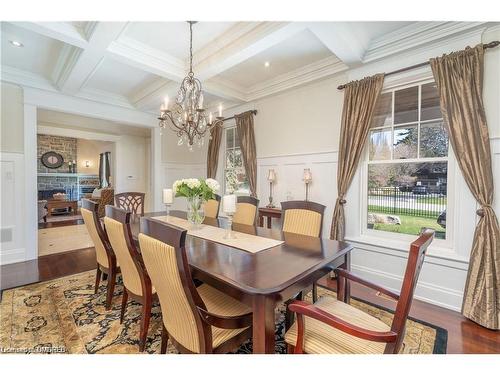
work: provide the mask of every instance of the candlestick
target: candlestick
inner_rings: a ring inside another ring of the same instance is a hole
[[[219,113],[219,117],[222,117],[222,104],[219,104],[219,109],[218,107]]]
[[[173,190],[171,189],[163,189],[163,203],[166,204],[172,204],[173,202]]]
[[[212,112],[210,112],[209,115],[209,124],[212,124]]]
[[[169,99],[168,94],[164,99],[164,100],[163,104],[164,110],[168,110],[169,103]]]
[[[232,230],[232,225],[234,213],[236,212],[236,196],[234,195],[225,195],[223,198],[223,209],[226,214],[228,217],[228,226],[227,231],[223,238],[226,239],[233,239],[237,238],[236,236]]]

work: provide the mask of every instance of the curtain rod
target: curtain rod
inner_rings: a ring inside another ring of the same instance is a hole
[[[235,116],[231,116],[233,117],[225,118],[221,121],[227,121],[233,119],[235,119]],[[257,113],[257,110],[252,110],[248,111],[250,112],[254,115],[258,114]]]
[[[418,64],[392,71],[383,75],[386,76],[392,75],[410,70],[422,67],[430,64],[428,60],[427,62],[420,63]],[[500,41],[493,41],[491,42],[483,45],[485,49],[492,48],[496,47],[500,45]],[[345,88],[347,84],[342,84],[337,87],[338,90],[341,90]]]

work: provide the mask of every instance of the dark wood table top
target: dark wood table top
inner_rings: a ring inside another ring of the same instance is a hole
[[[256,253],[251,253],[218,243],[188,235],[186,239],[186,249],[190,265],[193,269],[206,274],[212,278],[239,290],[246,294],[268,295],[282,291],[316,271],[323,269],[349,252],[353,248],[349,243],[282,232],[277,230],[237,224],[233,224],[233,230],[279,240],[286,241],[282,244]],[[226,219],[218,219],[206,218],[203,224],[226,228]],[[139,221],[137,217],[132,219],[131,229],[135,239],[139,232]],[[186,218],[186,213],[181,211],[171,211],[169,215]],[[143,215],[148,217],[165,216],[166,212],[154,212]]]

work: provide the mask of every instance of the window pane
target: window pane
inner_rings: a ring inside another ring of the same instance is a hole
[[[441,121],[431,123],[421,124],[420,135],[420,157],[446,157],[448,154],[448,135],[443,122]]]
[[[424,85],[422,85],[421,98],[421,121],[436,119],[441,118],[442,116],[440,108],[439,96],[436,83],[432,82]]]
[[[372,120],[371,127],[379,127],[383,126],[392,125],[392,92],[391,92],[380,95],[379,97],[374,111],[374,115]]]
[[[234,147],[240,147],[239,140],[239,136],[236,128],[234,128]]]
[[[447,195],[447,162],[424,162],[420,163],[397,163],[369,165],[368,170],[368,228],[377,230],[418,235],[423,228],[431,228],[436,230],[436,238],[445,238]]]
[[[231,169],[235,167],[235,151],[233,150],[229,150],[227,151],[226,152],[226,169]]]
[[[394,148],[393,159],[400,159],[417,158],[417,154],[418,132],[416,124],[415,126],[409,126],[394,128]]]
[[[243,167],[242,155],[241,152],[240,148],[236,148],[235,150],[234,148],[234,152],[233,156],[235,158],[233,159],[234,167]]]
[[[233,148],[234,146],[234,134],[235,128],[231,128],[226,130],[226,148]]]
[[[394,124],[398,124],[405,123],[414,122],[418,121],[418,86],[414,86],[406,89],[395,91],[394,118]]]
[[[391,129],[387,130],[379,130],[371,131],[370,135],[369,156],[369,160],[389,160],[391,157]]]
[[[225,193],[227,194],[231,194],[233,193],[237,190],[238,186],[237,175],[235,169],[225,170]]]

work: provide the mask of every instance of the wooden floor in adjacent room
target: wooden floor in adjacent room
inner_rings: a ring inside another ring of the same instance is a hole
[[[410,316],[446,329],[448,333],[447,353],[500,353],[500,332],[486,329],[466,319],[459,313],[420,301],[415,300],[411,310]],[[1,280],[0,285],[1,290],[57,278],[94,269],[96,265],[95,252],[94,248],[88,248],[52,255],[43,256],[36,260],[1,266],[0,271]],[[393,310],[396,304],[387,298],[377,296],[375,292],[365,287],[353,284],[352,289],[352,296]],[[325,278],[320,281],[319,285],[325,285],[332,289],[335,289],[335,282]]]

